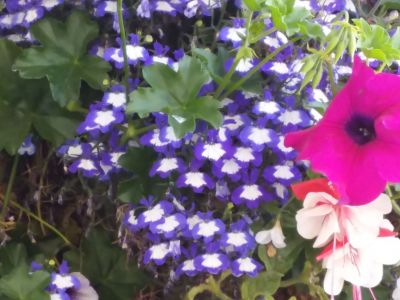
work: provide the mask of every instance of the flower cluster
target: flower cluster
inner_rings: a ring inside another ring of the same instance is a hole
[[[158,266],[163,265],[168,261],[170,268],[174,271],[173,279],[182,275],[193,276],[201,273],[218,274],[226,270],[231,270],[233,275],[238,277],[243,275],[256,276],[263,267],[250,256],[255,247],[255,240],[252,232],[249,227],[249,219],[243,218],[227,226],[220,218],[215,218],[211,212],[205,213],[197,212],[192,209],[186,210],[177,199],[173,198],[154,203],[150,200],[142,199],[141,204],[145,206],[145,210],[138,208],[129,210],[126,214],[124,221],[125,226],[131,233],[133,237],[146,237],[147,242],[151,243],[145,253],[143,260],[145,264],[153,263]]]
[[[304,200],[304,208],[298,211],[296,216],[298,233],[303,237],[309,239],[315,238],[314,247],[325,247],[317,259],[322,261],[323,267],[327,269],[324,282],[324,290],[331,295],[339,295],[346,280],[354,285],[353,293],[360,293],[360,287],[373,288],[381,282],[383,275],[383,265],[393,265],[400,261],[400,239],[396,238],[397,233],[393,231],[393,225],[384,216],[392,211],[391,201],[388,196],[384,194],[379,195],[378,198],[367,204],[358,206],[352,206],[340,204],[341,196],[332,184],[325,179],[318,179],[293,185],[293,191],[299,199]]]

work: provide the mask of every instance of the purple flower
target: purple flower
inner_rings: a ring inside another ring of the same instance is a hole
[[[225,176],[227,176],[233,181],[238,181],[241,177],[241,173],[242,169],[241,165],[237,162],[235,158],[230,158],[232,159],[224,159],[213,164],[213,171],[215,175],[219,178],[221,178]]]
[[[250,235],[248,231],[233,231],[231,232],[225,233],[221,238],[221,245],[225,247],[227,252],[228,251],[235,251],[240,253],[245,256],[249,252],[253,250],[255,246],[254,237]]]
[[[266,128],[262,128],[254,126],[246,126],[240,133],[239,137],[243,144],[253,147],[254,150],[259,151],[263,151],[266,146],[274,146],[277,141],[277,137],[276,133],[272,129]]]
[[[301,179],[301,174],[299,170],[294,166],[289,164],[283,164],[279,165],[269,166],[264,169],[263,176],[264,177],[266,181],[270,183],[279,182],[285,185],[290,185],[290,183],[292,183]]]
[[[55,290],[58,291],[66,291],[66,290],[74,288],[75,289],[79,289],[80,285],[80,281],[74,276],[70,274],[69,273],[69,269],[67,264],[64,260],[59,268],[59,273],[54,273],[54,271],[51,275],[51,280],[50,287]]]
[[[183,261],[178,267],[176,272],[178,275],[183,274],[188,275],[186,276],[192,277],[198,274],[199,273],[194,264],[194,259],[186,259],[188,260]]]
[[[257,115],[265,115],[269,119],[274,119],[283,112],[283,109],[277,102],[273,101],[260,101],[255,104],[252,111]]]
[[[218,234],[220,235],[225,232],[225,224],[219,219],[213,219],[211,220],[205,220],[201,221],[194,226],[192,232],[193,237],[194,239],[198,239],[203,238],[205,243],[212,241],[214,237]]]
[[[176,183],[177,188],[187,187],[191,187],[194,192],[198,193],[202,193],[205,187],[209,188],[207,189],[212,189],[215,185],[214,181],[206,174],[202,172],[196,171],[191,171],[181,175],[178,179]]]
[[[287,132],[296,130],[300,128],[304,128],[310,126],[312,122],[308,114],[303,110],[285,110],[278,118],[278,120],[282,123],[283,127],[282,131]]]
[[[99,175],[100,173],[97,163],[97,162],[89,158],[82,158],[76,160],[69,166],[68,170],[72,173],[77,173],[79,170],[86,177],[91,177]]]
[[[250,184],[245,184],[236,188],[232,193],[232,197],[231,198],[232,202],[236,205],[245,204],[249,208],[253,209],[258,207],[261,201],[269,200],[269,195],[265,192],[263,188],[257,184],[253,183],[248,183]]]
[[[114,125],[122,123],[124,120],[124,114],[122,110],[118,109],[105,109],[100,102],[96,104],[92,105],[91,104],[89,112],[86,117],[85,121],[80,125],[77,131],[79,134],[88,133],[95,135],[99,133],[106,133],[110,131]]]
[[[195,147],[194,150],[195,157],[200,161],[201,161],[206,159],[214,162],[218,161],[224,157],[230,152],[231,148],[226,142],[225,144],[219,143],[206,143],[198,142]]]
[[[170,250],[169,243],[165,242],[163,243],[157,244],[152,246],[146,251],[144,255],[143,261],[146,265],[152,261],[157,265],[163,265],[168,257],[172,255]]]
[[[102,100],[103,105],[110,105],[115,108],[124,108],[126,104],[126,99],[125,88],[121,86],[118,85],[113,87],[111,92],[108,92],[104,93]]]
[[[219,253],[209,253],[197,256],[194,260],[194,265],[198,271],[206,271],[211,274],[215,275],[220,273],[230,267],[230,262],[227,256],[223,254]]]
[[[255,166],[260,166],[262,162],[262,154],[261,152],[257,152],[251,148],[249,147],[237,147],[233,155],[233,156],[238,162],[240,164],[243,166],[247,166],[251,163]]]
[[[160,234],[164,235],[165,238],[170,239],[176,236],[178,231],[184,227],[186,226],[186,217],[182,214],[179,213],[172,215],[164,217],[162,222],[158,223],[153,223],[150,225],[150,229],[153,233]]]
[[[261,264],[259,263],[254,259],[250,257],[245,257],[243,258],[239,258],[233,261],[231,265],[232,274],[236,277],[239,277],[243,275],[247,275],[251,277],[256,277],[258,274],[263,268]]]
[[[185,165],[182,159],[174,157],[166,157],[156,161],[153,165],[149,173],[152,177],[156,175],[156,174],[160,176],[162,178],[167,178],[172,172],[173,171],[177,171],[181,173],[185,170]]]
[[[138,218],[138,225],[143,228],[150,225],[155,224],[157,224],[163,222],[165,216],[169,215],[174,209],[173,204],[167,201],[163,200],[156,204],[156,205],[140,214]]]
[[[245,23],[245,19],[241,19],[235,18],[233,22],[234,27],[222,27],[219,34],[219,39],[222,41],[227,42],[231,42],[233,47],[239,47],[242,43],[243,38],[246,36],[246,30],[244,27]]]
[[[36,147],[34,143],[32,141],[32,134],[29,134],[21,145],[18,150],[18,154],[21,155],[29,155],[29,156],[33,155],[36,151]]]

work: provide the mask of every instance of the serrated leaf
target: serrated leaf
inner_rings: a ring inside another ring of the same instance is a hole
[[[48,86],[44,79],[38,80],[31,80],[21,79],[17,72],[12,72],[11,68],[17,56],[22,50],[12,42],[5,40],[0,40],[0,56],[2,59],[0,62],[0,76],[2,79],[0,83],[0,150],[4,149],[12,155],[16,153],[20,145],[31,130],[35,128],[41,137],[49,141],[55,145],[59,145],[67,139],[73,137],[80,118],[77,114],[72,113],[62,108],[52,100]]]
[[[214,98],[210,96],[203,97],[197,98],[190,103],[187,108],[187,112],[191,115],[195,116],[195,118],[201,119],[206,121],[216,128],[220,126],[222,122],[223,117],[220,111],[219,112],[220,106],[220,102]]]
[[[15,63],[15,68],[23,78],[36,79],[47,77],[54,100],[62,106],[66,106],[71,101],[77,101],[79,98],[81,80],[86,81],[94,89],[105,89],[104,82],[108,81],[108,77],[107,72],[111,70],[110,65],[99,57],[91,56],[87,54],[88,43],[98,37],[98,28],[97,24],[90,20],[88,16],[81,12],[74,12],[69,17],[64,24],[54,18],[46,18],[31,26],[31,33],[41,44],[41,46],[35,46],[24,50]]]
[[[128,105],[127,108],[128,113],[136,113],[143,117],[152,112],[164,112],[173,111],[179,109],[180,105],[167,90],[148,88],[140,88],[131,93],[130,97],[131,101]]]
[[[101,300],[123,300],[132,299],[134,292],[141,288],[147,283],[148,284],[150,279],[145,276],[144,272],[139,270],[136,263],[128,261],[123,250],[117,246],[112,245],[112,241],[106,232],[95,229],[90,232],[89,237],[81,242],[81,252],[71,251],[66,253],[65,257],[70,263],[72,269],[79,271],[90,280],[91,283],[99,294]]]
[[[50,299],[49,294],[44,290],[48,285],[50,281],[50,276],[47,272],[41,271],[34,272],[30,272],[28,265],[24,263],[14,268],[12,272],[4,276],[0,280],[0,293],[6,297],[10,300],[45,300]]]
[[[394,60],[400,59],[400,50],[398,47],[400,38],[397,33],[391,38],[389,34],[386,29],[379,25],[375,24],[371,25],[367,23],[364,19],[355,19],[354,22],[358,28],[360,33],[359,34],[358,46],[368,58],[374,58],[383,61],[386,65],[390,65]]]
[[[196,48],[192,50],[194,56],[200,59],[206,66],[213,80],[220,84],[222,81],[225,73],[224,63],[229,57],[229,53],[224,48],[220,47],[218,50],[217,54],[212,53],[209,49]]]
[[[131,100],[127,107],[127,113],[137,113],[142,116],[144,116],[152,112],[163,112],[168,114],[169,124],[174,128],[175,134],[179,137],[183,137],[184,134],[195,129],[196,120],[200,119],[208,122],[215,127],[219,127],[222,122],[222,116],[219,110],[219,102],[211,97],[199,97],[198,95],[201,88],[210,78],[203,64],[198,59],[187,56],[179,62],[178,72],[175,72],[166,65],[158,64],[145,68],[143,72],[144,78],[152,86],[148,88],[141,88],[131,93],[130,98]]]

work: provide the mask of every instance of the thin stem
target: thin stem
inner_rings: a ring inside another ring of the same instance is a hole
[[[44,178],[47,172],[48,166],[49,161],[51,157],[54,152],[54,149],[51,149],[48,154],[46,158],[44,163],[39,181],[38,193],[36,201],[36,208],[38,217],[42,219],[41,206],[41,199],[42,191],[44,184]],[[45,231],[44,226],[41,222],[40,224],[41,230],[43,235],[45,235]]]
[[[400,207],[398,203],[395,201],[397,200],[391,199],[393,209],[396,214],[400,216]]]
[[[210,276],[207,281],[209,287],[209,291],[215,295],[217,297],[222,300],[232,300],[232,298],[231,298],[224,293],[220,288],[219,283],[215,280],[213,276]]]
[[[279,286],[280,288],[284,288],[292,286],[297,284],[304,283],[301,277],[295,277],[290,279],[282,281],[281,282]]]
[[[333,96],[335,96],[337,93],[338,92],[336,84],[334,78],[333,67],[331,62],[327,62],[328,69],[328,73],[329,79],[330,84]]]
[[[244,42],[243,40],[243,44],[236,54],[236,55],[232,64],[228,72],[224,77],[221,84],[219,86],[215,93],[218,99],[219,97],[225,88],[229,83],[230,80],[234,73],[239,62],[241,58],[239,55],[240,54],[242,49],[247,48],[248,44],[249,31],[251,22],[253,15],[252,11],[247,18],[246,21],[246,36]]]
[[[220,17],[216,26],[215,27],[213,26],[215,30],[214,34],[214,38],[211,47],[212,50],[216,48],[215,47],[217,43],[217,39],[218,33],[222,24],[223,18],[224,17],[227,5],[227,1],[224,1],[221,8],[220,13]],[[214,13],[215,9],[214,11],[213,9],[213,15]]]
[[[41,218],[36,215],[16,202],[11,200],[10,203],[12,205],[20,210],[30,217],[31,217],[36,220],[40,223],[47,227],[56,234],[68,245],[72,246],[73,244],[58,230],[53,226],[45,221]]]
[[[5,217],[6,214],[8,210],[8,206],[10,199],[11,194],[13,185],[15,180],[16,173],[19,159],[19,154],[16,154],[14,157],[10,178],[8,182],[6,192],[4,198],[3,205],[0,217],[0,221],[4,221]]]
[[[392,204],[393,210],[396,214],[400,216],[400,206],[397,202],[398,197],[394,197],[393,193],[389,184],[386,188],[386,192],[388,195],[390,199]]]
[[[370,11],[369,12],[367,16],[367,17],[371,17],[375,15],[376,12],[381,5],[382,4],[382,0],[378,0],[374,5]]]
[[[382,63],[378,69],[377,72],[381,72],[385,69],[386,65],[385,63]]]
[[[124,24],[123,15],[122,4],[123,0],[117,0],[117,9],[120,32],[120,35],[122,44],[122,48],[124,61],[124,76],[123,78],[125,89],[126,100],[128,103],[129,99],[129,93],[130,89],[129,82],[129,75],[130,71],[128,61],[127,48],[126,50],[127,43],[126,34]]]
[[[137,136],[140,135],[149,131],[157,128],[157,125],[153,125],[155,124],[151,125],[137,129],[135,129],[135,135],[133,136]]]
[[[228,84],[235,71],[236,68],[239,62],[239,61],[236,56],[228,72],[224,77],[222,82],[218,87],[215,93],[216,97],[220,96],[224,89]]]
[[[231,85],[226,92],[222,94],[222,95],[218,98],[223,99],[228,96],[234,91],[241,87],[244,83],[256,73],[260,70],[263,65],[268,62],[276,56],[280,52],[291,44],[299,40],[301,38],[297,37],[291,40],[278,48],[267,56],[259,63],[253,68],[243,77],[236,82]]]

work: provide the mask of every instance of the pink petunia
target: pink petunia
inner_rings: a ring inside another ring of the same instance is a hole
[[[348,82],[332,101],[323,118],[314,126],[305,130],[287,134],[285,138],[285,146],[295,148],[299,153],[299,159],[310,161],[312,168],[325,174],[337,187],[342,196],[341,203],[352,205],[361,205],[369,202],[376,198],[384,189],[387,182],[400,182],[400,95],[399,91],[400,81],[400,75],[381,73],[377,74],[356,56],[352,75]]]

